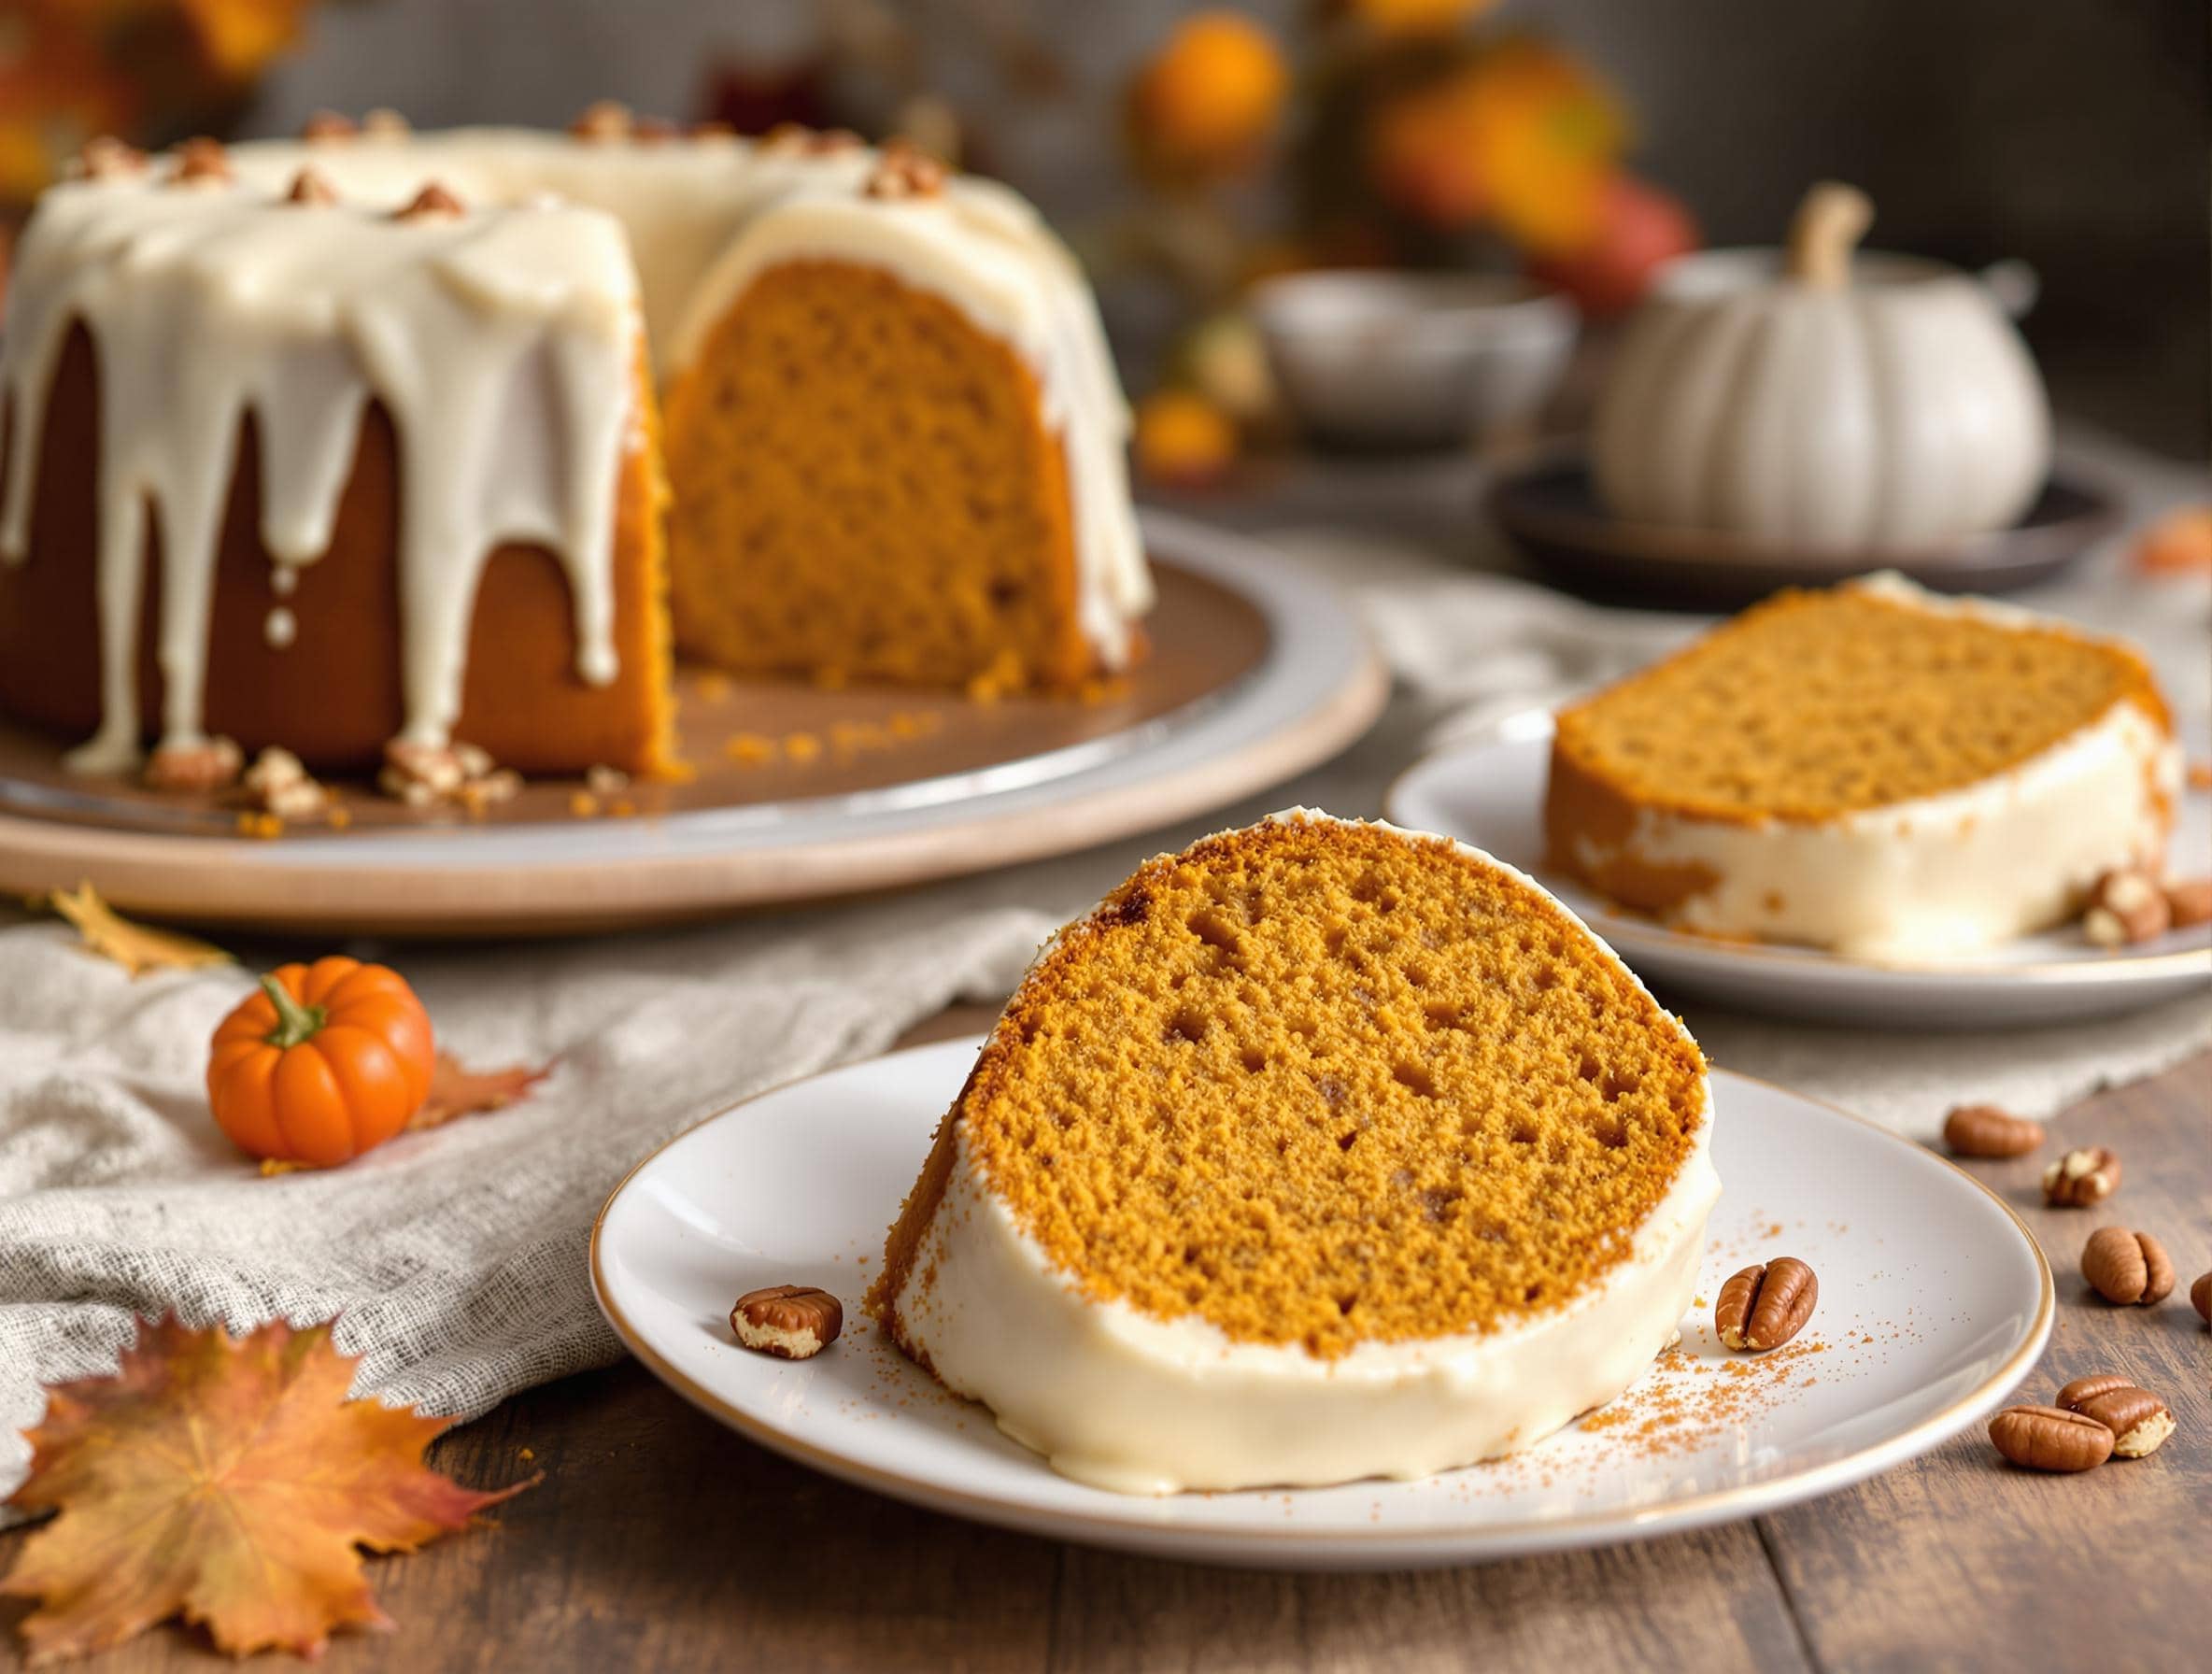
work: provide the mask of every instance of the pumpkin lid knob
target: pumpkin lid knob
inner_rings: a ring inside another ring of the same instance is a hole
[[[1852,251],[1872,222],[1874,211],[1870,200],[1857,188],[1836,182],[1818,182],[1808,191],[1793,221],[1787,244],[1787,274],[1799,283],[1826,288],[1842,288],[1849,283]]]

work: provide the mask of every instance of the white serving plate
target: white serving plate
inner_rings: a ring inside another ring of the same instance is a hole
[[[112,904],[154,916],[296,931],[480,936],[603,929],[897,887],[1061,854],[1178,821],[1260,791],[1339,753],[1369,727],[1388,699],[1389,674],[1345,598],[1265,545],[1174,516],[1146,512],[1142,530],[1151,553],[1241,602],[1266,641],[1258,660],[1171,711],[1071,746],[1024,750],[963,770],[886,783],[857,792],[760,799],[731,784],[729,801],[623,819],[571,817],[562,796],[552,817],[317,831],[274,843],[235,836],[228,813],[202,831],[107,828],[81,817],[99,811],[100,785],[0,784],[0,890],[27,895],[91,881]]]
[[[593,1228],[590,1269],[602,1311],[632,1352],[674,1390],[757,1442],[838,1477],[928,1508],[1046,1536],[1193,1560],[1281,1568],[1394,1568],[1453,1565],[1649,1537],[1763,1513],[1844,1486],[1930,1450],[1993,1410],[2038,1357],[2053,1319],[2053,1280],[2035,1241],[2003,1200],[1941,1157],[1846,1114],[1737,1075],[1716,1074],[1713,1155],[1724,1186],[1680,1357],[1660,1364],[1624,1398],[1634,1419],[1672,1384],[1692,1402],[1735,1382],[1710,1327],[1709,1304],[1726,1275],[1751,1261],[1790,1254],[1810,1262],[1822,1284],[1817,1314],[1732,1422],[1690,1428],[1674,1450],[1633,1444],[1634,1424],[1571,1428],[1508,1459],[1410,1482],[1372,1481],[1323,1489],[1128,1497],[1070,1482],[996,1429],[985,1408],[953,1397],[884,1341],[858,1306],[883,1237],[973,1057],[973,1041],[915,1049],[790,1085],[715,1116],[648,1156],[612,1195]],[[815,1359],[789,1364],[737,1348],[726,1314],[743,1291],[781,1282],[821,1284],[846,1303],[844,1336]]]
[[[1530,711],[1488,735],[1447,746],[1419,762],[1394,784],[1386,799],[1387,818],[1407,828],[1434,831],[1473,844],[1537,876],[1652,985],[1751,1011],[1818,1021],[1921,1029],[1992,1028],[2084,1019],[2145,1007],[2212,983],[2212,925],[2195,927],[2135,946],[2110,951],[2090,944],[2074,927],[2062,927],[1956,963],[1909,965],[1851,959],[1812,948],[1727,942],[1684,933],[1614,906],[1574,880],[1547,869],[1541,820],[1552,727],[1550,714]],[[2201,876],[2212,861],[2212,803],[2202,794],[2184,795],[2173,840],[2173,873]]]

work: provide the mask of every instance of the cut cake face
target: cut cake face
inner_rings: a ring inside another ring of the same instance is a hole
[[[2181,770],[2167,707],[2145,661],[2133,648],[2006,606],[1938,599],[1895,577],[1876,577],[1824,592],[1783,592],[1669,658],[1563,710],[1556,720],[1544,822],[1552,859],[1616,901],[1703,934],[1805,943],[1864,958],[1920,960],[1978,951],[2072,916],[2104,872],[2162,865]]]
[[[1303,815],[1278,818],[1151,861],[1041,955],[986,1045],[891,1237],[872,1306],[898,1341],[956,1389],[991,1401],[1006,1428],[1087,1481],[1149,1488],[1326,1480],[1439,1468],[1528,1441],[1619,1391],[1671,1335],[1688,1296],[1711,1185],[1705,1067],[1694,1041],[1581,922],[1518,872],[1444,840]]]

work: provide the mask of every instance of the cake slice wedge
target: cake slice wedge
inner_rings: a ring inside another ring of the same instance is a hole
[[[994,1028],[890,1234],[868,1309],[900,1348],[1070,1477],[1121,1492],[1161,1493],[1425,1475],[1527,1445],[1622,1392],[1672,1338],[1694,1286],[1706,1220],[1718,1195],[1705,1063],[1694,1041],[1594,934],[1531,880],[1474,849],[1379,824],[1342,822],[1301,809],[1151,860],[1045,948]]]
[[[2161,873],[2182,773],[2168,707],[2144,658],[2131,646],[1989,601],[1941,599],[1891,574],[1821,591],[1787,590],[1734,618],[1677,654],[1562,711],[1556,718],[1544,820],[1552,860],[1619,901],[1696,933],[1811,944],[1858,958],[1911,962],[1968,955],[2077,915],[2101,874],[2124,868]]]

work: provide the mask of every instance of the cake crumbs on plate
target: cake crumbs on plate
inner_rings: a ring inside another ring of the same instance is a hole
[[[914,739],[930,735],[942,730],[943,717],[935,711],[897,711],[889,716],[886,724],[894,738]]]
[[[774,739],[754,732],[737,732],[726,739],[722,747],[725,756],[743,768],[760,765],[775,760],[780,747]]]

